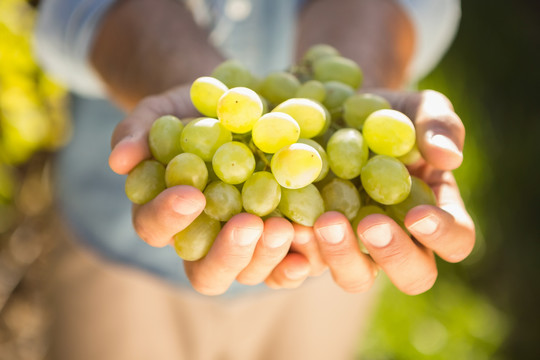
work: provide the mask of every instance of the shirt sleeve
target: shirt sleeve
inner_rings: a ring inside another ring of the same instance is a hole
[[[409,68],[410,79],[413,83],[419,80],[425,76],[436,66],[450,46],[457,32],[461,16],[460,0],[397,0],[408,14],[413,24],[416,35],[416,46],[411,64]]]
[[[103,97],[105,93],[103,86],[98,76],[89,63],[89,52],[92,45],[96,28],[104,14],[116,0],[46,0],[41,2],[34,34],[34,49],[36,57],[45,70],[60,82],[79,94],[91,97]]]

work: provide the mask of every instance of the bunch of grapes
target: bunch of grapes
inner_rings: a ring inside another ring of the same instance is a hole
[[[289,71],[271,73],[263,79],[257,79],[239,61],[229,60],[219,65],[210,76],[200,77],[193,82],[190,92],[192,103],[203,116],[185,123],[171,115],[161,117],[152,124],[148,139],[153,158],[142,162],[130,172],[126,180],[126,194],[133,203],[143,204],[151,200],[166,188],[178,185],[190,185],[204,192],[207,206],[197,219],[174,237],[175,249],[180,257],[187,260],[196,260],[205,256],[225,221],[243,211],[262,217],[281,216],[310,227],[324,211],[338,211],[344,214],[354,226],[367,215],[377,213],[389,215],[402,225],[406,212],[418,204],[435,204],[435,197],[431,189],[422,180],[410,176],[406,166],[419,159],[414,125],[406,115],[391,108],[387,100],[374,94],[355,92],[361,85],[363,73],[355,62],[340,55],[336,49],[327,45],[315,45],[307,51],[301,63]]]

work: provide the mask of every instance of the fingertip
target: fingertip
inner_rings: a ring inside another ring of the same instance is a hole
[[[128,174],[138,163],[145,159],[149,159],[151,155],[148,146],[142,146],[136,139],[129,137],[120,141],[113,147],[108,160],[110,168],[116,173],[122,175]]]
[[[422,154],[426,161],[438,169],[445,170],[453,170],[459,167],[463,161],[463,154],[460,146],[452,139],[450,137],[440,133],[436,133],[432,131],[427,131],[423,143],[419,144]]]

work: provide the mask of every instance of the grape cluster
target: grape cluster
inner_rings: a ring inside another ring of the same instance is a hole
[[[261,79],[254,77],[246,67],[236,60],[228,60],[219,65],[211,75],[195,79],[190,90],[192,103],[202,116],[185,123],[171,115],[158,118],[150,129],[148,141],[153,157],[138,164],[127,177],[125,187],[127,196],[133,203],[145,204],[165,189],[177,185],[191,185],[204,192],[206,203],[205,211],[189,226],[174,237],[175,248],[180,257],[187,260],[196,260],[205,256],[225,221],[243,211],[263,217],[282,216],[305,226],[311,226],[324,211],[338,211],[344,214],[354,226],[367,215],[377,213],[389,215],[402,225],[405,215],[410,208],[420,204],[436,204],[433,192],[422,180],[410,176],[406,166],[419,159],[414,125],[406,115],[391,108],[387,100],[374,94],[356,92],[362,82],[363,75],[359,66],[353,61],[340,55],[336,49],[327,45],[315,45],[306,52],[301,63],[288,71],[274,72]]]

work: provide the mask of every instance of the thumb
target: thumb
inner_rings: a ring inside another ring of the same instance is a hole
[[[459,117],[454,111],[451,102],[442,94],[432,90],[422,91],[420,101],[415,119],[415,125],[417,132],[417,141],[419,149],[424,159],[435,168],[443,170],[452,170],[458,168],[464,159],[462,153],[465,135],[465,129]]]

